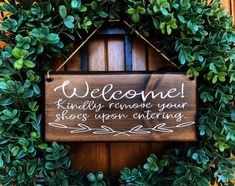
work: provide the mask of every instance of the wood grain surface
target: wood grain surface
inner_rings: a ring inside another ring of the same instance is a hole
[[[79,170],[83,169],[87,171],[88,170],[92,172],[96,172],[102,170],[106,174],[110,174],[110,162],[109,143],[98,142],[94,143],[86,142],[72,142],[68,143],[71,150],[71,155],[73,166]],[[82,65],[88,67],[83,68],[79,65],[74,65],[75,63],[79,64],[79,60],[72,58],[70,62],[66,65],[70,71],[74,71],[78,72],[83,71],[105,71],[106,61],[106,47],[105,43],[107,43],[104,38],[92,38],[88,43],[88,45],[85,45],[80,52],[77,53],[80,59],[82,51],[87,52],[87,62],[84,61],[81,62]],[[83,64],[87,63],[89,64]]]
[[[195,124],[196,118],[196,80],[190,80],[183,74],[130,73],[120,73],[89,73],[83,74],[79,73],[67,74],[61,73],[51,74],[52,82],[45,81],[45,105],[46,109],[45,118],[46,129],[45,134],[46,140],[67,141],[176,141],[192,141],[196,140]]]

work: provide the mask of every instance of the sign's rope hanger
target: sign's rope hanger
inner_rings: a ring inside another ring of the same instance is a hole
[[[179,70],[180,70],[180,67],[179,67],[174,63],[163,53],[156,47],[147,39],[139,32],[131,26],[128,22],[124,20],[125,21],[123,21],[125,25],[129,27],[132,31],[136,33],[136,35],[142,39],[156,51],[165,59],[175,67]],[[86,38],[76,49],[56,70],[56,72],[58,71],[67,64],[68,61],[81,49],[95,33],[100,29],[103,24],[102,24],[99,26]],[[109,20],[109,22],[120,22],[120,20]],[[49,76],[49,70],[48,72],[48,78]]]

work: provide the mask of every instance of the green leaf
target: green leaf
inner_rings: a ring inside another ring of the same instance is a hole
[[[35,67],[35,63],[31,62],[33,61],[28,60],[24,60],[24,65],[27,67],[31,68]]]
[[[171,19],[171,20],[168,25],[172,28],[175,29],[177,29],[176,19]]]
[[[25,138],[20,138],[18,141],[19,144],[23,146],[28,146],[29,143],[28,142]]]
[[[177,15],[178,18],[181,23],[186,23],[186,22],[183,16],[181,15]]]
[[[80,6],[79,12],[86,12],[87,11],[87,7],[82,5],[81,4],[81,8]]]
[[[170,26],[167,26],[167,34],[170,35],[172,31]]]
[[[34,92],[38,95],[41,93],[41,89],[40,88],[37,84],[33,84],[33,88]]]
[[[27,175],[32,176],[36,169],[37,165],[31,165],[28,170],[27,173]]]
[[[108,16],[108,14],[106,12],[102,11],[98,11],[98,15],[103,18],[109,17]]]
[[[20,49],[15,47],[12,51],[12,55],[16,58],[20,58],[21,56],[21,51],[23,50]]]
[[[27,98],[32,97],[34,93],[33,90],[29,90],[25,92],[24,92],[22,96],[22,98]]]
[[[38,45],[37,48],[37,52],[36,50],[37,54],[41,54],[43,52],[44,48],[44,46],[42,45]]]
[[[183,48],[180,50],[179,57],[180,62],[182,65],[186,63],[186,60]]]
[[[47,149],[45,148],[49,148],[48,147],[47,143],[41,143],[43,144],[39,144],[37,147],[42,150]]]
[[[131,18],[134,23],[138,23],[140,20],[140,15],[137,13],[133,13],[135,14],[132,14]]]
[[[71,5],[72,8],[77,9],[75,8],[80,8],[81,4],[81,0],[72,0]]]
[[[136,11],[134,8],[129,8],[127,11],[127,13],[131,15],[137,12]]]
[[[25,181],[25,173],[21,171],[18,175],[17,178],[18,183],[21,184]]]
[[[31,13],[34,15],[40,14],[38,13],[40,12],[38,8],[32,7],[31,9]]]
[[[154,5],[153,8],[154,13],[157,13],[158,11],[158,6]]]
[[[68,15],[66,18],[66,19],[72,21],[70,22],[74,22],[74,16]]]
[[[96,175],[97,181],[101,181],[104,177],[103,173],[102,172],[98,172]]]
[[[60,39],[58,34],[52,33],[48,34],[46,37],[48,42],[51,43],[58,43]]]
[[[164,167],[168,165],[169,164],[168,160],[160,160],[159,162],[159,166]]]
[[[17,171],[15,167],[12,167],[8,173],[10,177],[11,176],[12,177],[16,175]]]
[[[8,84],[5,82],[0,82],[0,89],[1,89],[5,90],[9,88]]]
[[[55,163],[50,162],[46,162],[45,164],[45,168],[49,170],[52,170],[56,168],[57,167],[53,164]]]
[[[229,145],[222,141],[218,141],[220,142],[215,143],[215,145],[218,149],[219,148],[220,151],[223,152],[224,152],[225,149],[229,149]]]
[[[93,173],[89,173],[87,176],[88,181],[91,182],[96,182],[96,177]]]
[[[231,108],[231,120],[234,121],[235,121],[235,108]]]
[[[198,60],[201,62],[205,61],[203,60],[205,59],[201,56],[198,56]]]
[[[0,154],[0,168],[2,168],[4,164],[2,157],[2,154]]]
[[[16,62],[14,64],[14,68],[18,70],[19,70],[23,67],[24,61],[21,57],[20,59],[16,60]]]
[[[55,149],[59,149],[60,147],[60,145],[56,142],[52,142],[52,147]]]
[[[226,72],[218,72],[218,78],[221,82],[225,82],[226,79],[225,78],[227,74]]]
[[[28,51],[20,49],[15,47],[12,51],[12,55],[18,59],[22,58],[23,59],[27,58],[29,54]]]
[[[10,110],[4,109],[2,112],[4,115],[10,117],[8,118],[12,118],[12,112]]]
[[[64,5],[60,5],[62,6],[59,6],[59,13],[60,15],[64,20],[67,16],[67,9]]]
[[[164,8],[160,8],[160,10],[164,16],[168,15],[168,11]]]
[[[215,74],[212,80],[212,83],[215,84],[217,82],[218,78],[217,74],[216,76]]]
[[[145,14],[146,12],[145,8],[143,7],[138,6],[137,9],[138,13],[141,14]]]
[[[30,33],[29,31],[29,35],[34,36],[36,38],[44,37],[43,36],[43,35],[39,30],[39,29],[34,28]]]
[[[65,20],[64,18],[64,23],[66,27],[70,29],[74,28],[74,26],[75,26],[73,22],[75,20],[71,17],[73,16],[67,16]]]
[[[214,63],[211,63],[209,66],[210,70],[212,70],[216,75],[217,73],[217,68],[216,68]]]
[[[20,149],[19,146],[16,146],[12,148],[11,151],[11,152],[13,156],[17,156],[18,153]]]
[[[98,5],[96,1],[92,1],[91,5],[91,9],[94,10],[96,10]]]
[[[163,21],[160,25],[160,27],[162,34],[165,34],[165,27],[166,23],[164,22]]]
[[[152,20],[155,28],[158,29],[159,29],[160,25],[159,21],[157,20],[159,19],[157,19],[153,17],[152,16]]]

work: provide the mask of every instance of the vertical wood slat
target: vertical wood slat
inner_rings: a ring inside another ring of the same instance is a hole
[[[230,0],[231,2],[231,12],[232,10],[231,14],[233,15],[233,22],[235,25],[235,4],[234,0]]]
[[[168,69],[169,67],[172,68],[168,61],[165,59],[150,46],[148,46],[147,49],[147,55],[148,55],[147,59],[148,59],[147,63],[148,69],[146,70],[153,71],[158,71],[160,69],[164,68]],[[158,155],[162,154],[170,145],[170,143],[168,142],[152,142],[150,145],[151,153]]]
[[[146,53],[145,48],[146,50],[146,44],[143,40],[139,39],[135,39],[133,42],[132,51],[132,67],[133,71],[145,71],[147,68],[146,57]]]
[[[101,171],[104,172],[107,176],[109,173],[109,148],[108,143],[98,143],[83,142],[79,143],[71,143],[70,146],[72,158],[73,166],[78,170],[84,169],[86,174],[88,172],[86,171],[93,172]]]
[[[72,156],[73,164],[77,169],[81,169],[84,168],[89,171],[93,172],[97,172],[98,170],[102,170],[105,174],[109,174],[109,147],[108,143],[86,143],[82,142],[80,143],[71,143],[70,146],[72,152]],[[81,51],[82,55],[81,58],[86,58],[87,54],[85,53],[88,53],[89,59],[87,58],[85,62],[86,64],[89,60],[89,70],[92,71],[104,71],[105,69],[105,44],[104,39],[93,39],[88,43],[87,50],[85,47],[83,51]],[[88,65],[83,63],[82,66],[82,70],[84,71],[88,70]],[[76,71],[80,71],[79,67]],[[68,65],[70,65],[69,62]]]
[[[88,47],[89,65],[89,70],[92,71],[104,71],[106,70],[105,53],[105,44],[104,39],[100,38],[97,38],[93,40],[88,42]]]
[[[109,39],[107,43],[108,62],[108,70],[111,71],[124,71],[125,67],[124,58],[125,60],[124,49],[124,44],[123,40],[119,37],[112,37],[112,39]]]
[[[147,142],[141,142],[135,143],[127,142],[125,143],[122,142],[118,143],[111,143],[110,146],[110,172],[115,175],[117,175],[125,166],[132,167],[133,167],[137,165],[142,164],[146,161],[146,159],[150,152],[150,144]],[[132,62],[133,66],[132,70],[136,71],[142,70],[142,71],[146,70],[146,57],[144,57],[146,52],[145,51],[145,43],[139,40],[135,40],[133,41],[133,45],[132,52],[133,60]],[[109,55],[113,55],[112,51],[108,51]],[[123,64],[125,63],[123,60]],[[118,49],[117,47],[116,50]],[[119,70],[121,69],[116,69]]]

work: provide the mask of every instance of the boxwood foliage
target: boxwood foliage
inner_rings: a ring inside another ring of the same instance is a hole
[[[209,181],[217,182],[221,185],[233,185],[230,181],[234,179],[235,164],[234,159],[230,158],[235,149],[235,110],[234,106],[235,86],[235,49],[234,45],[235,39],[234,28],[231,17],[226,13],[223,6],[216,0],[209,2],[198,0],[66,0],[18,0],[17,4],[14,0],[0,0],[2,4],[0,11],[3,17],[0,28],[0,40],[6,43],[5,47],[0,50],[0,182],[4,185],[87,185],[108,185],[98,176],[91,174],[87,176],[90,183],[85,184],[81,175],[72,168],[68,146],[55,142],[46,144],[42,138],[42,115],[41,88],[40,84],[43,72],[47,70],[52,57],[66,55],[71,47],[74,40],[84,40],[90,32],[108,20],[117,19],[128,21],[132,26],[143,34],[162,46],[162,52],[175,59],[175,64],[182,68],[186,74],[198,78],[199,109],[197,122],[199,138],[197,143],[180,145],[168,150],[160,157],[151,154],[146,163],[133,169],[125,168],[120,172],[120,185],[166,185],[199,186],[208,185]]]

